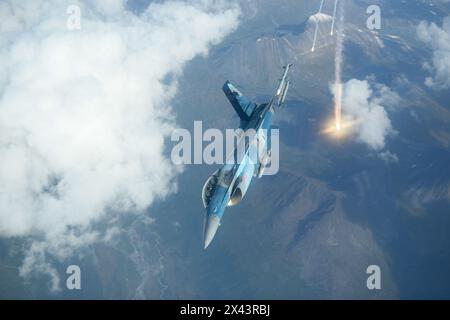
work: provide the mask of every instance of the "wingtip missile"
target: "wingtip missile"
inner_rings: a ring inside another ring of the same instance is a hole
[[[281,107],[284,102],[289,88],[290,82],[291,81],[287,80],[288,73],[293,64],[288,64],[283,67],[284,71],[285,70],[281,79],[278,87],[276,93],[276,97],[278,97],[278,106]]]
[[[283,105],[285,101],[288,90],[290,85],[290,81],[287,81],[286,85],[283,92],[281,96],[281,99],[280,104]]]

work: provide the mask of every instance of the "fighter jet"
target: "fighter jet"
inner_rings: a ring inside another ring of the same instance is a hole
[[[202,199],[206,212],[204,226],[204,250],[210,245],[217,231],[226,208],[240,203],[248,189],[253,177],[261,177],[266,167],[270,164],[271,150],[271,133],[272,119],[275,109],[283,106],[286,98],[290,83],[288,76],[292,63],[283,67],[284,71],[275,93],[268,103],[257,104],[245,96],[227,80],[222,89],[236,112],[240,118],[238,141],[233,153],[227,156],[225,164],[208,178],[202,189]]]

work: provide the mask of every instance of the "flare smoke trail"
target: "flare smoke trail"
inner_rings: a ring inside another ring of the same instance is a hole
[[[314,52],[317,38],[318,32],[319,21],[320,20],[316,19],[316,23],[314,36],[313,45],[311,49],[311,52]],[[323,8],[324,0],[321,0],[321,1],[318,13],[316,14],[320,14],[321,13]]]
[[[330,35],[333,36],[334,32],[335,19],[336,15],[337,8],[338,2],[340,0],[335,0],[333,14],[333,16],[331,28]]]
[[[337,33],[336,45],[335,64],[335,73],[334,96],[335,125],[337,131],[341,131],[342,105],[342,73],[343,51],[343,43],[344,13],[342,1],[339,5],[339,19],[336,31]]]

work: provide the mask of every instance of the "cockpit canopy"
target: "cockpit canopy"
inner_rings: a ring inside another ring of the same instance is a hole
[[[228,169],[222,168],[219,173],[218,175],[219,177],[219,184],[225,188],[228,188],[231,184],[233,181],[234,175],[235,173],[233,169],[231,168],[226,168]]]
[[[202,199],[204,207],[206,208],[209,204],[213,195],[219,180],[218,171],[215,172],[215,173],[208,178],[203,187],[202,194]]]
[[[205,209],[209,204],[218,186],[228,189],[233,182],[234,176],[234,167],[230,168],[222,168],[221,170],[217,171],[212,175],[208,178],[204,185],[202,192],[202,198]]]

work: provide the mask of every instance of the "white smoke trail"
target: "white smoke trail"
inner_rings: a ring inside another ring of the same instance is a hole
[[[321,13],[323,8],[324,2],[324,0],[322,0],[319,8],[319,13]]]
[[[338,2],[340,0],[335,0],[333,14],[333,16],[331,28],[330,35],[333,36],[334,32],[335,19],[336,15],[337,8]]]
[[[341,2],[339,5],[339,19],[336,32],[337,32],[336,46],[335,61],[335,74],[334,97],[335,121],[336,128],[337,132],[341,130],[342,106],[342,74],[343,52],[343,42],[344,14],[343,5]]]
[[[313,52],[315,51],[315,47],[318,33],[319,19],[316,19],[315,34],[314,33],[313,45],[311,49],[311,52]],[[323,8],[324,2],[324,0],[321,0],[320,6],[317,15],[321,14]]]

